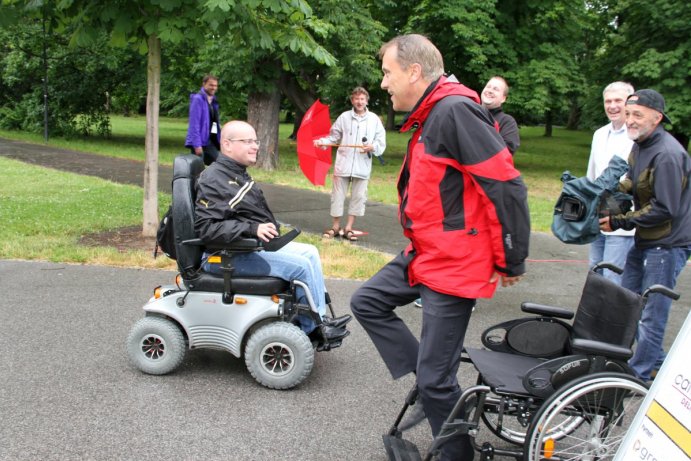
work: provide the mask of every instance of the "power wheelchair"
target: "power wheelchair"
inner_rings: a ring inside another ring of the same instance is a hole
[[[296,237],[300,230],[294,229],[268,243],[252,238],[239,240],[226,247],[205,246],[194,232],[195,184],[204,166],[199,157],[188,154],[179,156],[174,161],[172,191],[172,213],[179,274],[174,285],[159,286],[154,290],[154,294],[144,306],[145,316],[133,326],[127,340],[127,349],[130,362],[145,373],[159,375],[171,372],[181,364],[187,350],[205,348],[225,350],[239,358],[243,357],[250,373],[260,384],[273,389],[287,389],[298,385],[308,377],[313,367],[315,351],[327,351],[340,346],[344,337],[336,340],[327,338],[323,321],[307,286],[298,280],[289,281],[272,277],[234,277],[231,256],[238,252],[275,251]],[[201,268],[204,249],[220,260],[222,276],[206,273]],[[308,336],[295,324],[297,315],[310,316],[318,327]],[[296,290],[300,286],[306,294],[308,305],[299,303]],[[334,318],[334,311],[327,293],[326,303]]]
[[[474,365],[478,373],[476,385],[466,388],[426,453],[425,460],[434,459],[445,440],[468,433],[474,449],[483,461],[499,456],[528,461],[557,460],[612,460],[626,430],[647,392],[647,385],[636,378],[626,362],[630,357],[639,319],[648,296],[654,293],[677,300],[680,295],[666,287],[656,284],[640,295],[618,286],[596,271],[607,268],[621,274],[621,268],[602,262],[589,271],[576,314],[565,308],[528,303],[521,304],[522,311],[535,316],[503,322],[484,331],[481,337],[484,349],[465,348],[460,361]],[[389,461],[416,461],[422,459],[418,448],[403,437],[402,421],[408,409],[417,402],[417,388],[413,385],[393,425],[383,438]],[[488,441],[478,442],[485,426],[491,434]]]

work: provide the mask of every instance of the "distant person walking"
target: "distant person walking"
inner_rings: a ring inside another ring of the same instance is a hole
[[[355,87],[350,96],[352,109],[342,113],[332,125],[329,136],[313,141],[317,147],[327,144],[339,144],[334,169],[330,214],[332,218],[331,228],[324,233],[324,237],[329,238],[340,236],[355,242],[358,238],[353,228],[356,217],[364,216],[367,197],[367,189],[372,167],[372,156],[382,156],[386,147],[386,136],[384,127],[379,117],[367,109],[369,94],[363,87]],[[351,191],[347,221],[343,231],[340,222],[344,212],[344,203],[350,186]]]
[[[603,92],[604,109],[610,123],[596,130],[593,137],[590,156],[587,171],[587,178],[593,181],[599,177],[608,166],[610,161],[615,155],[628,160],[634,142],[627,136],[625,106],[627,97],[635,92],[633,86],[624,82],[614,82],[606,86]],[[627,255],[634,243],[634,230],[619,229],[612,232],[603,232],[590,244],[589,253],[589,267],[604,261],[624,269]],[[621,285],[621,276],[615,272],[605,269],[602,275]]]
[[[520,145],[519,129],[517,123],[513,117],[503,112],[502,105],[507,99],[509,91],[509,87],[505,79],[500,76],[493,76],[487,83],[481,94],[481,101],[483,106],[490,110],[490,112],[499,126],[499,131],[511,154],[514,155],[518,149]]]
[[[620,185],[620,189],[633,195],[634,211],[600,218],[600,229],[607,232],[618,229],[635,229],[635,244],[628,254],[622,278],[622,286],[639,294],[654,284],[662,284],[674,290],[677,278],[686,265],[691,251],[691,158],[684,147],[664,129],[662,122],[672,123],[666,115],[664,98],[656,90],[644,89],[635,92],[627,98],[625,107],[627,132],[634,144],[629,160],[629,170],[624,181]],[[644,381],[651,379],[653,371],[659,369],[666,356],[662,345],[672,300],[661,294],[653,294],[648,297],[638,327],[635,352],[629,363],[635,374]]]
[[[204,164],[208,166],[217,159],[220,147],[220,125],[219,106],[215,94],[218,88],[218,78],[208,73],[203,79],[203,83],[199,92],[190,94],[190,99],[188,129],[185,146],[189,148],[194,155],[202,156]]]

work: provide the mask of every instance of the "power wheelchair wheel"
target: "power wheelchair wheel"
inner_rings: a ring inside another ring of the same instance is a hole
[[[647,392],[647,386],[641,381],[627,374],[605,372],[582,377],[570,383],[546,400],[530,424],[524,452],[524,461],[538,461],[546,459],[571,460],[612,460],[630,424],[638,410]]]
[[[250,336],[245,349],[245,361],[250,374],[261,384],[272,389],[288,389],[298,385],[307,378],[311,371],[314,363],[314,349],[310,340],[298,326],[285,322],[272,322],[259,328]]]
[[[142,371],[149,374],[160,375],[169,373],[179,366],[183,360],[187,349],[186,341],[184,336],[176,324],[165,318],[151,316],[140,319],[132,328],[127,341],[128,356],[133,364]]]

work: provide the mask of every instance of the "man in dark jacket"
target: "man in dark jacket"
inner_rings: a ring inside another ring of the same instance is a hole
[[[203,85],[199,92],[190,94],[188,129],[185,146],[189,148],[193,154],[203,157],[204,165],[210,165],[218,156],[220,145],[220,137],[219,106],[215,94],[218,88],[218,79],[212,75],[206,75],[203,79]]]
[[[428,39],[419,35],[404,35],[391,40],[380,49],[383,73],[382,88],[389,92],[395,111],[409,111],[401,131],[414,130],[399,177],[399,219],[410,245],[355,292],[351,300],[351,309],[375,345],[394,379],[415,371],[420,401],[435,436],[461,393],[456,376],[465,333],[476,298],[491,298],[500,279],[503,286],[514,285],[524,273],[530,232],[526,189],[488,110],[482,107],[476,93],[443,74],[443,62],[440,52]],[[419,342],[393,310],[420,296],[422,300],[423,324]],[[447,440],[441,447],[441,460],[470,460],[474,453],[466,435]]]
[[[634,143],[629,159],[629,170],[625,179],[620,186],[621,191],[633,194],[635,211],[600,219],[600,229],[606,232],[618,229],[635,229],[634,246],[628,253],[622,279],[622,286],[639,293],[654,284],[661,284],[673,288],[691,253],[691,159],[686,151],[673,136],[666,132],[661,122],[672,123],[666,115],[664,97],[654,90],[646,89],[637,91],[628,97],[625,108],[627,133]],[[640,379],[649,380],[653,370],[659,369],[666,355],[663,349],[663,340],[672,300],[660,294],[651,294],[648,299],[638,328],[636,351],[628,363]]]
[[[234,121],[225,124],[221,133],[221,153],[215,162],[201,173],[197,185],[195,229],[203,243],[227,244],[242,238],[258,238],[266,243],[279,236],[280,226],[269,208],[261,190],[247,172],[247,167],[256,163],[259,145],[254,128],[246,122]],[[290,281],[298,280],[309,286],[310,294],[326,326],[325,333],[327,340],[335,340],[345,337],[349,332],[343,326],[351,319],[348,315],[333,319],[326,317],[326,292],[319,253],[313,245],[291,242],[276,252],[264,251],[233,254],[232,261],[235,276],[271,276]],[[302,330],[309,334],[316,326],[313,320],[306,316],[297,316]],[[204,271],[220,273],[220,265],[204,263]],[[298,287],[299,301],[306,305],[306,294]]]
[[[502,105],[506,100],[509,92],[509,88],[508,84],[504,78],[500,76],[493,76],[487,83],[481,94],[482,105],[488,109],[498,124],[500,134],[504,140],[511,154],[514,155],[520,146],[519,128],[514,118],[502,111]]]

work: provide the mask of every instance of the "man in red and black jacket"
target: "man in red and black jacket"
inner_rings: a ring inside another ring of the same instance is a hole
[[[435,437],[461,393],[456,377],[465,333],[476,298],[491,298],[500,279],[503,286],[514,285],[524,273],[530,230],[526,188],[488,110],[480,105],[478,95],[452,78],[443,76],[443,60],[437,48],[422,35],[405,35],[393,39],[380,49],[383,73],[382,88],[389,92],[395,110],[408,112],[401,131],[414,130],[398,179],[399,217],[404,233],[411,241],[407,248],[356,291],[351,300],[351,309],[376,346],[394,379],[415,371],[420,400]],[[423,323],[419,342],[394,311],[396,307],[408,304],[418,297],[422,297]],[[466,434],[449,440],[441,446],[441,460],[473,459],[473,449]]]

